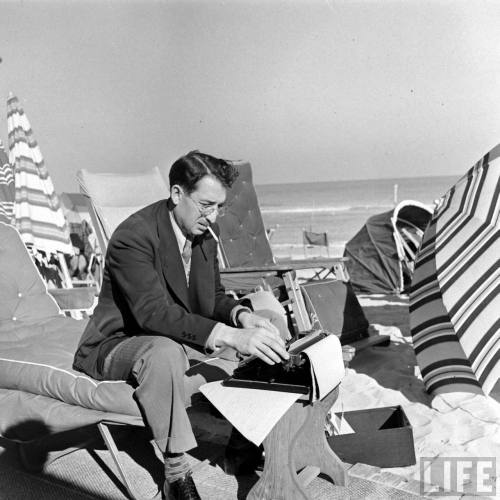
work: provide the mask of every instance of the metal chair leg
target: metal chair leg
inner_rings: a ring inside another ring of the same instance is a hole
[[[109,451],[117,469],[119,478],[126,489],[129,496],[132,500],[144,500],[144,496],[136,492],[119,459],[119,452],[115,442],[112,436],[107,423],[100,422],[97,425],[106,446]],[[161,498],[161,493],[159,490],[152,498],[151,500]]]

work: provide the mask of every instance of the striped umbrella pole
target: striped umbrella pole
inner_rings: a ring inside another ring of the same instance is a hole
[[[424,382],[429,392],[433,393],[462,391],[488,394],[498,382],[500,375],[500,241],[499,202],[500,184],[500,146],[496,146],[465,174],[440,201],[425,235],[417,257],[410,295],[410,322],[416,354]]]
[[[11,225],[13,219],[15,194],[14,185],[14,173],[4,149],[2,141],[0,139],[0,221]]]

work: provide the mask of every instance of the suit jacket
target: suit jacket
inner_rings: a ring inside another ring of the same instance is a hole
[[[145,334],[167,336],[184,343],[203,346],[217,321],[229,323],[231,310],[239,303],[226,295],[220,281],[217,254],[217,244],[208,232],[193,239],[189,288],[187,284],[182,260],[169,215],[168,200],[161,200],[135,213],[119,225],[110,239],[107,252],[102,286],[97,306],[82,336],[74,358],[74,368],[84,372],[97,379],[101,380],[104,360],[113,347],[129,336]]]

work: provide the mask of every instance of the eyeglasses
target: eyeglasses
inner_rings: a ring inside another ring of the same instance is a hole
[[[217,212],[218,216],[225,216],[226,206],[224,205],[205,205],[196,201],[190,196],[186,195],[187,198],[191,200],[198,210],[201,216],[206,217],[211,215],[215,212]]]

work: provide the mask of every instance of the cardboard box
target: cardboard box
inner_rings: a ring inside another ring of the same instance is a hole
[[[350,434],[327,436],[328,441],[333,451],[338,455],[340,459],[351,464],[362,463],[384,468],[408,466],[416,463],[412,428],[401,406],[386,407],[354,411],[343,413],[343,417],[355,432]]]

